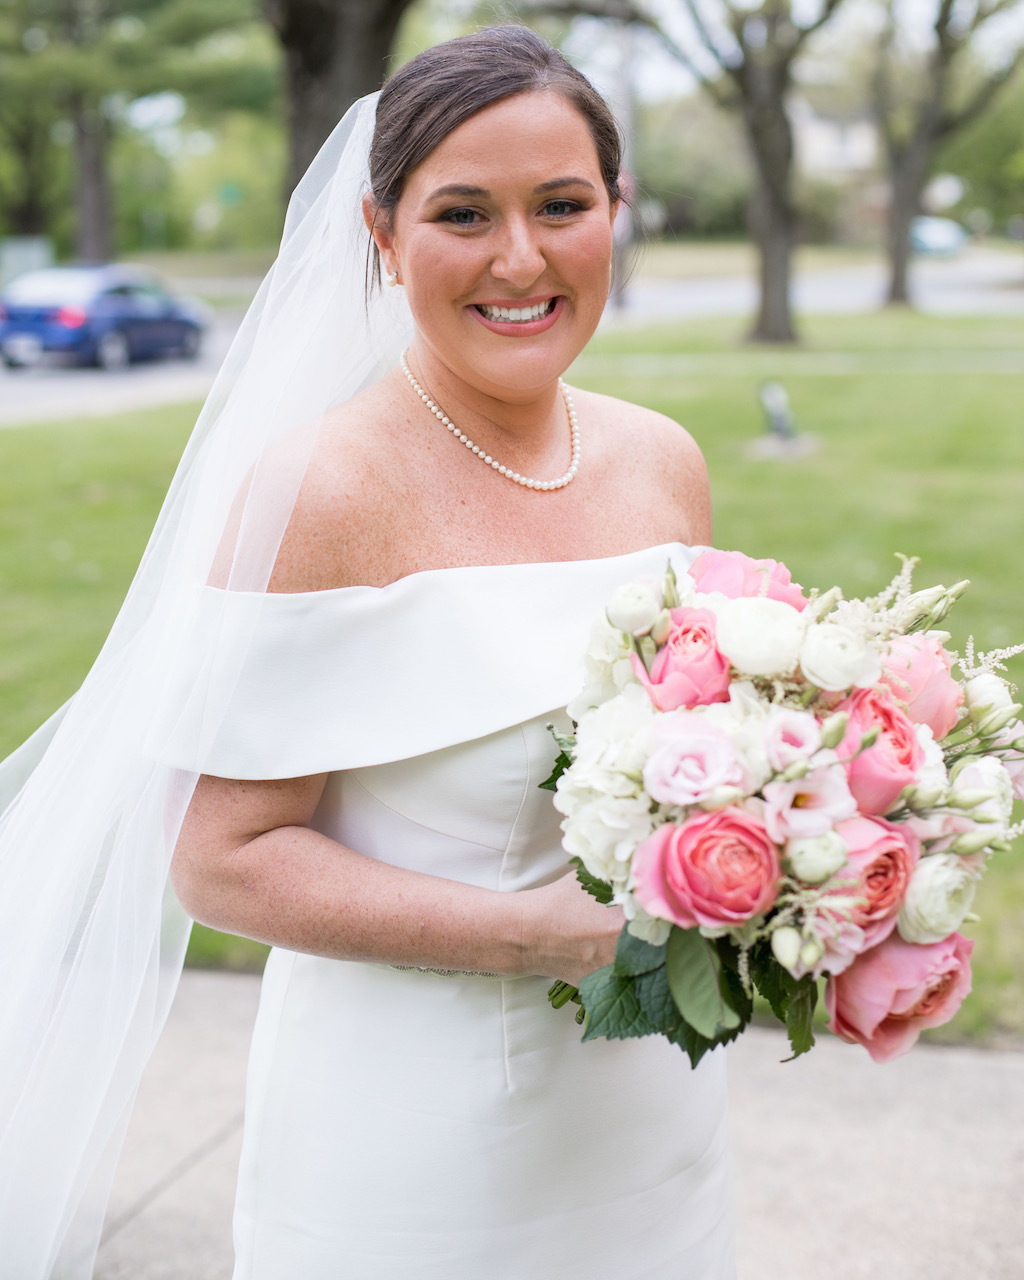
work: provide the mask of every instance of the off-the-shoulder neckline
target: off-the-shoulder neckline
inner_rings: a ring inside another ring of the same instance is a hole
[[[462,565],[440,567],[414,571],[384,585],[358,584],[307,592],[237,592],[228,590],[225,594],[238,595],[254,595],[283,600],[309,598],[330,598],[352,593],[381,593],[395,590],[415,581],[443,575],[452,575],[509,570],[527,571],[570,566],[582,571],[589,567],[633,559],[642,555],[677,549],[687,552],[705,550],[701,545],[689,546],[677,540],[611,556],[564,560],[511,562],[499,564]],[[212,591],[224,591],[222,588],[207,587]]]

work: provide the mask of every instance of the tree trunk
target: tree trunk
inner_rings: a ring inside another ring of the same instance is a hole
[[[76,254],[81,261],[101,262],[109,259],[113,251],[112,206],[108,168],[109,124],[97,105],[89,102],[82,94],[74,94],[71,105],[75,133],[74,142],[76,196]]]
[[[747,340],[772,343],[796,343],[797,337],[791,313],[790,292],[792,256],[796,238],[797,214],[792,195],[793,138],[784,100],[787,86],[786,68],[782,65],[755,65],[749,67],[743,106],[744,123],[755,166],[757,183],[750,208],[750,223],[759,254],[760,297],[758,315]]]
[[[357,98],[379,89],[386,75],[388,58],[399,21],[412,0],[264,0],[265,13],[278,35],[285,52],[288,104],[289,162],[286,183],[290,193],[337,122]]]
[[[12,233],[17,236],[38,236],[47,233],[49,217],[49,199],[51,186],[50,155],[52,144],[49,137],[50,117],[32,110],[32,103],[27,103],[23,116],[3,130],[3,137],[14,164],[14,174],[10,194],[4,193],[0,205],[5,211]]]
[[[920,211],[921,199],[930,166],[932,146],[930,138],[917,136],[903,146],[893,149],[890,154],[891,190],[887,232],[890,273],[886,305],[905,305],[910,303],[909,272],[911,253],[910,234],[912,222]]]

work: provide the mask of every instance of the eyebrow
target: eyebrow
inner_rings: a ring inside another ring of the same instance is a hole
[[[433,191],[428,199],[435,199],[453,196],[476,197],[488,197],[492,193],[487,189],[473,185],[457,184],[448,184]],[[583,186],[595,191],[595,185],[586,178],[576,176],[568,176],[547,181],[534,188],[534,194],[540,194],[568,186]]]

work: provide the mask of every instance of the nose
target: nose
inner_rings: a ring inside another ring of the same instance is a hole
[[[525,289],[536,280],[546,267],[546,260],[540,246],[538,230],[532,226],[529,218],[509,218],[504,225],[491,264],[491,274],[518,289]]]

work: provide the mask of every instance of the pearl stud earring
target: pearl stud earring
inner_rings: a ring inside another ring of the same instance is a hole
[[[398,272],[396,271],[388,273],[386,282],[389,287],[394,287],[398,285]]]

